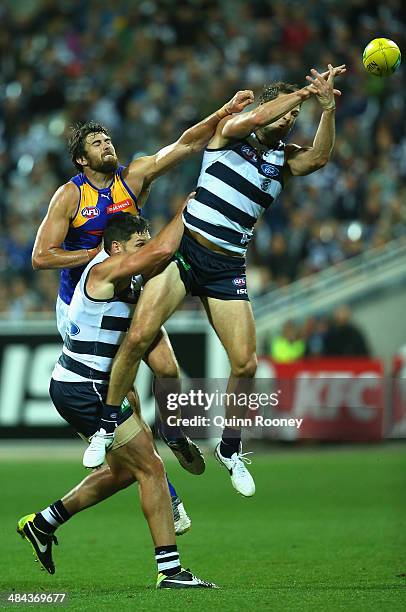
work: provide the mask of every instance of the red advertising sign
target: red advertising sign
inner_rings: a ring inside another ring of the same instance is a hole
[[[383,364],[380,360],[360,358],[329,358],[305,360],[286,364],[275,364],[267,357],[260,357],[259,377],[273,379],[275,387],[278,391],[280,399],[278,406],[273,409],[273,416],[302,419],[302,423],[296,430],[295,438],[300,439],[358,441],[377,440],[383,437],[384,392]]]
[[[391,380],[392,392],[392,404],[390,413],[387,433],[388,437],[406,437],[406,352],[398,353],[393,359],[392,366],[392,376]]]

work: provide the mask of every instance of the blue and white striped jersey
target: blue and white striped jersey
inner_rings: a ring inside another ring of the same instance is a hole
[[[91,381],[108,383],[113,359],[118,350],[122,340],[130,325],[135,303],[128,303],[123,301],[117,296],[107,301],[91,299],[86,292],[86,279],[92,267],[106,259],[109,256],[103,249],[86,267],[75,289],[68,311],[69,318],[62,353],[52,373],[52,378],[64,382],[78,382]],[[136,302],[137,294],[133,300]]]
[[[283,188],[283,168],[285,160],[285,144],[280,142],[277,148],[260,153],[246,139],[219,149],[205,149],[195,197],[189,201],[186,209],[183,214],[183,219],[186,226],[202,235],[215,244],[244,256],[252,236],[254,225],[259,217],[277,198]]]

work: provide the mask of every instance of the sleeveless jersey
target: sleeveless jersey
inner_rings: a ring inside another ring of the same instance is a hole
[[[76,287],[69,307],[67,328],[62,353],[53,371],[52,376],[55,380],[66,382],[78,382],[91,381],[108,383],[112,362],[125,334],[130,326],[132,315],[138,295],[131,301],[126,292],[126,298],[120,295],[104,301],[90,298],[86,291],[86,281],[89,273],[93,266],[105,260],[109,256],[103,249],[86,267]],[[140,278],[135,276],[133,282]],[[128,302],[121,301],[127,298]]]
[[[277,198],[283,187],[283,168],[285,160],[285,145],[281,141],[277,147],[260,154],[247,140],[242,140],[220,149],[205,150],[195,196],[188,204],[183,214],[183,219],[186,226],[202,235],[215,244],[241,255],[245,255],[248,244],[252,237],[254,226],[257,220]]]
[[[82,172],[70,179],[77,186],[79,193],[79,199],[74,218],[70,221],[70,226],[62,248],[69,251],[94,248],[100,244],[105,226],[110,215],[119,212],[128,212],[134,215],[140,214],[136,197],[125,182],[122,175],[125,166],[119,166],[115,173],[110,186],[102,189],[96,188]],[[60,284],[59,295],[63,302],[70,304],[75,287],[79,280],[85,266],[81,266],[76,268],[62,269],[60,276]]]

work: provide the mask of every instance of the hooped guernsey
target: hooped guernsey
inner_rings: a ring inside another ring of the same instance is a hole
[[[108,384],[113,359],[130,325],[133,312],[141,290],[142,276],[134,276],[127,290],[109,299],[101,300],[92,298],[87,294],[86,283],[91,269],[96,265],[106,260],[109,256],[103,249],[86,267],[75,289],[69,309],[69,319],[62,352],[52,374],[52,379],[63,382],[82,382],[89,381]]]
[[[253,147],[249,140],[241,140],[218,149],[205,149],[204,156],[194,198],[189,201],[183,215],[185,225],[218,246],[243,256],[246,254],[247,246],[253,235],[254,226],[259,217],[269,208],[279,195],[283,187],[283,169],[285,161],[285,145],[282,141],[273,149],[261,153]]]

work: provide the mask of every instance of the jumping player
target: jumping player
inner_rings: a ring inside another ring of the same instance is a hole
[[[181,208],[174,219],[154,239],[150,240],[147,223],[143,218],[122,213],[111,218],[104,232],[104,248],[86,267],[75,289],[68,313],[69,319],[62,354],[53,371],[50,387],[51,397],[58,412],[86,440],[97,430],[107,391],[109,373],[113,357],[130,322],[137,295],[133,296],[131,283],[133,275],[140,274],[148,277],[166,263],[180,244],[182,229]],[[120,410],[114,442],[107,455],[110,471],[115,480],[115,492],[136,481],[139,485],[142,508],[149,526],[154,544],[158,571],[157,588],[215,588],[214,584],[203,581],[181,567],[177,549],[169,494],[162,462],[155,450],[151,433],[139,415],[128,404]],[[39,513],[25,516],[18,521],[17,532],[31,544],[40,563],[51,575],[56,571],[52,557],[52,544],[56,542],[54,531],[74,514],[112,495],[107,473],[103,470],[97,491],[89,485],[89,479]]]
[[[255,325],[246,287],[245,255],[257,218],[270,207],[280,193],[285,182],[293,176],[305,175],[316,171],[328,162],[335,140],[335,96],[341,93],[333,88],[334,75],[345,72],[345,66],[334,68],[330,65],[327,73],[320,74],[315,70],[307,78],[309,85],[301,89],[285,83],[275,83],[265,89],[256,108],[243,114],[225,117],[219,124],[205,152],[194,198],[188,204],[183,216],[185,228],[176,263],[172,261],[165,270],[147,283],[136,309],[131,327],[114,360],[108,392],[108,405],[118,407],[131,385],[136,365],[150,345],[163,322],[167,320],[188,292],[201,298],[210,321],[226,351],[231,365],[231,372],[227,392],[236,394],[246,391],[256,371]],[[242,453],[240,428],[226,427],[215,453],[216,458],[227,468],[234,488],[247,498],[255,493],[255,483],[245,465],[247,460]],[[312,147],[301,147],[283,142],[299,116],[301,104],[314,95],[323,110]],[[239,416],[237,406],[228,405],[226,417]]]
[[[32,260],[34,269],[61,269],[61,280],[56,309],[58,329],[64,339],[67,322],[67,312],[76,285],[84,268],[99,252],[104,228],[108,219],[118,211],[137,215],[148,195],[152,181],[195,152],[202,150],[212,136],[220,120],[232,113],[240,112],[253,100],[252,91],[236,92],[234,97],[220,109],[199,123],[185,131],[177,141],[153,155],[137,159],[125,168],[119,164],[108,130],[103,126],[92,122],[86,123],[74,130],[69,145],[72,161],[80,172],[56,191],[50,203],[48,211],[38,231],[33,251]],[[145,356],[145,361],[156,377],[170,380],[179,385],[179,368],[172,348],[164,328],[158,332],[149,352]],[[201,473],[204,469],[204,460],[197,447],[183,435],[179,439],[169,441],[169,445],[184,468],[193,473]],[[190,522],[173,486],[169,484],[174,504],[174,512],[181,512],[182,528]],[[94,474],[95,487],[99,476]],[[96,467],[97,463],[86,467]]]

